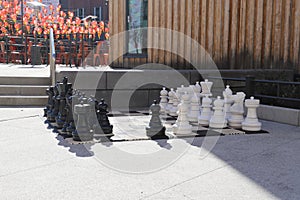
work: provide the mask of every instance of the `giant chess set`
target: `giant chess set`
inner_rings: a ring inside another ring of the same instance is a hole
[[[57,83],[47,89],[48,102],[44,110],[44,116],[49,124],[61,135],[71,143],[82,142],[90,142],[117,141],[169,139],[183,137],[223,136],[228,135],[244,134],[267,133],[261,129],[262,125],[257,116],[257,109],[261,102],[253,97],[245,100],[246,94],[242,92],[233,93],[228,84],[223,92],[223,98],[220,96],[213,98],[212,90],[213,83],[207,80],[185,87],[183,85],[177,88],[163,88],[160,93],[160,101],[154,101],[149,110],[130,112],[125,113],[120,111],[114,111],[110,114],[108,111],[108,105],[103,98],[99,101],[93,96],[87,97],[83,92],[73,89],[71,83],[68,83],[68,78],[64,77],[62,81]],[[135,123],[130,125],[128,118],[134,118]]]

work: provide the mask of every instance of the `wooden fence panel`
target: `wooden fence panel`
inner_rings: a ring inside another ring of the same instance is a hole
[[[215,61],[219,68],[228,69],[294,69],[300,73],[300,0],[148,0],[148,26],[165,28],[180,32],[197,41]],[[148,31],[148,44],[162,48],[170,49],[172,53],[166,51],[155,49],[148,49],[148,62],[155,62],[182,69],[192,67],[180,55],[190,60],[205,69],[205,58],[197,45],[190,43],[190,41],[175,37],[177,35],[173,33],[166,35],[161,32],[152,32]],[[110,8],[111,36],[125,30],[126,20],[126,5],[125,1],[116,1],[110,0]],[[126,46],[126,40],[121,39],[115,44],[111,44],[111,54],[123,52],[122,46]],[[120,65],[131,65],[127,60],[125,64],[121,57],[113,64]],[[135,63],[142,63],[146,60],[141,58],[139,62],[135,61]]]

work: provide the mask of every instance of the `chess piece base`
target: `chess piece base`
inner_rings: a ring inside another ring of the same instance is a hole
[[[246,131],[260,131],[261,129],[262,123],[258,122],[254,123],[250,123],[246,121],[242,123],[242,129]]]
[[[199,125],[204,126],[208,126],[209,124],[209,120],[201,119],[199,119],[198,122]]]
[[[215,121],[210,121],[209,126],[209,128],[216,129],[222,129],[227,127],[227,122],[225,119],[224,121],[214,122]]]
[[[102,127],[98,126],[94,127],[94,132],[96,135],[102,137],[100,136],[105,137],[110,137],[114,135],[112,132],[113,132],[113,127],[111,124],[110,126],[104,127]]]
[[[76,131],[72,133],[73,140],[76,141],[89,141],[93,140],[93,132],[83,132],[76,130]]]
[[[173,127],[173,133],[176,135],[188,135],[192,133],[192,125],[187,124],[183,125],[179,124],[179,126],[176,124],[174,124]]]
[[[166,128],[164,127],[158,128],[154,128],[146,127],[146,135],[152,139],[168,139],[168,138],[165,134]]]

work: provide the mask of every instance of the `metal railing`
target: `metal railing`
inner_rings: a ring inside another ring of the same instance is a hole
[[[231,87],[234,92],[240,91],[244,91],[248,98],[252,96],[256,97],[256,98],[260,99],[263,104],[278,106],[293,108],[300,109],[300,82],[283,81],[271,80],[258,80],[253,76],[247,76],[244,78],[231,78],[223,77],[222,80],[224,83],[224,85],[230,85],[234,82],[238,82],[240,85],[232,84],[236,86]],[[215,77],[209,77],[209,79],[219,79],[221,78]]]
[[[93,37],[92,38],[90,34],[79,33],[75,34],[66,34],[54,35],[54,44],[55,42],[57,57],[56,55],[57,62],[64,64],[69,63],[70,68],[73,62],[76,66],[83,66],[84,61],[87,55],[91,53],[93,54],[91,57],[96,53],[95,51],[97,44],[99,40]],[[11,62],[16,62],[16,59],[24,64],[30,64],[32,63],[27,61],[32,58],[33,55],[31,55],[32,48],[38,47],[40,51],[41,55],[41,63],[49,65],[49,53],[50,55],[49,40],[50,36],[48,35],[42,36],[44,35],[36,36],[30,35],[26,35],[22,38],[21,36],[10,35],[3,38],[5,52],[1,52],[5,54],[5,59],[0,62],[6,62],[7,64]],[[60,59],[62,54],[66,53],[70,54],[67,59],[64,56],[64,59]],[[106,46],[105,49],[101,48],[101,52],[108,52],[108,46]]]

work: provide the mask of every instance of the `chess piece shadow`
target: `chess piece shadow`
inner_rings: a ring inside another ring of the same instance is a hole
[[[71,144],[66,141],[62,136],[59,135],[55,137],[58,141],[58,145],[61,146],[66,147],[64,148],[69,148],[69,152],[73,153],[78,157],[90,157],[94,156],[94,152],[90,150],[92,149],[90,148],[94,145],[92,144]]]
[[[168,140],[164,139],[160,140],[154,140],[157,144],[159,146],[162,148],[170,150],[172,149],[172,145],[168,143]]]

